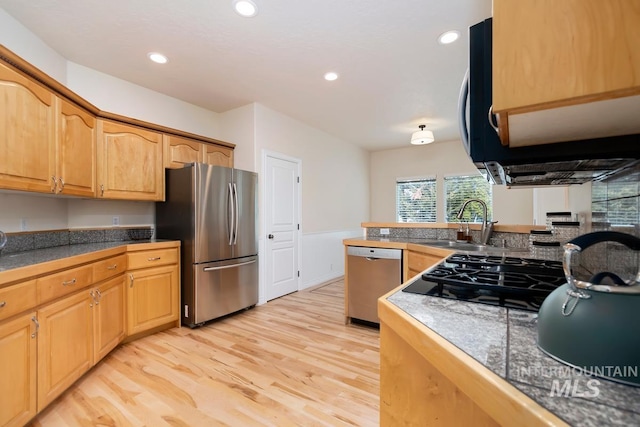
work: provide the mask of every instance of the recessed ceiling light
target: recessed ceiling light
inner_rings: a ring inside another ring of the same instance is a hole
[[[454,42],[460,37],[460,33],[455,30],[451,30],[453,31],[448,31],[441,34],[438,38],[438,42],[441,44],[449,44]]]
[[[324,75],[324,79],[328,81],[333,81],[337,79],[338,78],[338,74],[334,72],[328,72]]]
[[[168,62],[168,58],[166,56],[156,52],[152,52],[148,54],[148,56],[150,60],[159,64],[164,64]]]
[[[257,6],[253,1],[249,0],[234,0],[233,2],[234,10],[240,15],[244,17],[254,17],[257,13]]]

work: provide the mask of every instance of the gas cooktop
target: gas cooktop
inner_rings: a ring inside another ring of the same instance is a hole
[[[459,300],[495,305],[532,311],[538,311],[542,302],[550,292],[566,282],[561,262],[535,259],[468,254],[454,254],[438,265],[424,273],[421,277],[403,289],[404,292],[414,293]]]

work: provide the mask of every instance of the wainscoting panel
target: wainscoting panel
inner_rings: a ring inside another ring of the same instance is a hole
[[[310,233],[302,235],[301,249],[302,253],[301,278],[300,289],[305,289],[344,275],[344,247],[342,241],[347,238],[358,237],[363,237],[363,229],[359,229],[326,232]]]

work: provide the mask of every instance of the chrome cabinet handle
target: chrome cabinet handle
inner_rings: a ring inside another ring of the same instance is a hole
[[[6,301],[2,301],[1,303],[0,301],[0,308],[2,308],[6,306]]]
[[[101,293],[97,288],[95,291],[95,295],[98,297],[94,299],[96,305],[99,305],[100,302],[102,297]]]
[[[157,256],[159,257],[154,257],[148,258],[148,261],[156,261],[161,259],[161,257]]]
[[[103,197],[104,195],[104,186],[102,183],[100,186],[101,193],[100,191],[100,196]]]
[[[76,282],[76,278],[71,279],[73,280],[67,281],[62,282],[62,285],[65,286],[70,286],[75,284]]]
[[[55,176],[52,176],[52,183],[51,192],[54,193],[56,192],[57,186],[57,181]]]
[[[59,178],[60,186],[59,194],[60,193],[64,190],[65,183],[63,179],[64,178]]]
[[[38,332],[40,326],[38,321],[36,317],[37,316],[33,316],[31,320],[33,321],[35,325],[35,329],[34,333],[31,334],[31,338],[35,338]]]
[[[117,268],[117,264],[112,265],[114,266],[109,266],[108,265],[107,270],[116,270]]]
[[[128,275],[130,276],[130,288],[133,288],[134,281],[134,277],[133,274]]]

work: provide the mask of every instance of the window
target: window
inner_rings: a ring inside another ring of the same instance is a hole
[[[436,221],[436,181],[435,176],[423,179],[407,180],[398,180],[396,187],[396,200],[397,222],[418,222],[420,223]]]
[[[469,199],[479,199],[485,202],[487,206],[487,216],[486,220],[492,220],[492,187],[486,178],[486,172],[482,172],[478,175],[466,176],[452,176],[444,178],[445,204],[445,216],[446,222],[461,222],[457,218],[457,214],[465,201]],[[482,206],[478,203],[471,203],[466,207],[462,221],[469,222],[480,222],[484,219]]]

